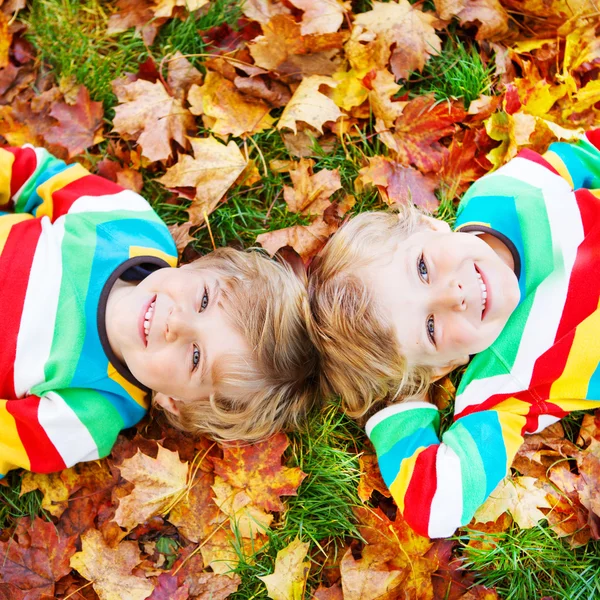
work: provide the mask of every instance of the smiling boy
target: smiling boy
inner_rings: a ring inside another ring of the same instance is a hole
[[[454,232],[444,223],[407,208],[402,214],[374,213],[360,215],[334,235],[314,265],[310,290],[328,392],[341,393],[349,413],[356,417],[371,414],[365,429],[375,447],[382,475],[406,521],[419,533],[433,537],[450,536],[458,526],[467,524],[508,471],[525,434],[537,432],[574,410],[600,407],[600,130],[595,130],[575,144],[555,143],[543,157],[527,150],[500,169],[476,182],[461,201]],[[456,394],[454,424],[440,437],[438,410],[424,399],[429,384],[458,366],[469,363]],[[400,397],[408,399],[373,414],[373,406]]]
[[[147,410],[150,391],[175,424],[185,430],[222,439],[253,440],[298,423],[315,400],[317,357],[307,331],[308,298],[304,284],[291,270],[261,254],[223,248],[178,269],[176,249],[167,227],[141,196],[89,173],[78,164],[67,165],[38,147],[0,149],[0,209],[0,259],[0,478],[16,466],[39,472],[49,472],[108,455],[120,430],[138,423]]]

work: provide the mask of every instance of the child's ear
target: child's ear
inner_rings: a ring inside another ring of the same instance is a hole
[[[423,220],[432,230],[442,232],[447,232],[452,231],[448,223],[439,219],[434,218],[426,215],[421,215]]]
[[[175,400],[171,397],[165,394],[159,392],[155,392],[153,399],[154,403],[160,406],[165,410],[175,415],[179,415],[180,413],[179,409]]]

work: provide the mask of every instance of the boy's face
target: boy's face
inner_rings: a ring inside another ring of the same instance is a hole
[[[469,357],[489,347],[499,335],[517,304],[520,296],[517,277],[510,266],[485,242],[473,234],[452,232],[447,224],[439,220],[426,218],[428,225],[398,243],[390,261],[364,269],[361,274],[366,280],[380,309],[391,318],[400,347],[410,365],[432,367],[435,375],[441,375],[468,361]]]
[[[216,391],[211,376],[212,368],[227,355],[251,354],[242,334],[234,328],[223,308],[222,277],[218,272],[206,269],[182,267],[158,269],[137,285],[122,288],[109,298],[106,314],[106,327],[112,349],[127,366],[138,381],[158,393],[155,399],[168,409],[177,412],[177,403],[206,398]]]

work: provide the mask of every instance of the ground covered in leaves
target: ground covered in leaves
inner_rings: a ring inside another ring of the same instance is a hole
[[[543,152],[553,140],[568,140],[600,122],[600,23],[593,0],[444,0],[372,2],[365,0],[121,0],[114,2],[62,0],[5,0],[0,3],[0,141],[14,145],[33,143],[145,195],[169,225],[185,262],[224,243],[242,248],[255,245],[309,262],[345,219],[356,212],[411,201],[451,222],[458,199],[472,181],[509,160],[523,147]],[[434,541],[414,535],[397,513],[380,478],[372,452],[360,429],[331,406],[312,416],[307,432],[278,436],[254,446],[237,447],[186,438],[157,419],[147,420],[121,436],[110,458],[49,475],[12,473],[0,485],[0,599],[242,599],[393,600],[591,599],[600,597],[600,415],[579,415],[527,439],[513,466],[513,475],[479,511],[473,523],[451,539]],[[456,376],[441,383],[433,398],[449,421]]]

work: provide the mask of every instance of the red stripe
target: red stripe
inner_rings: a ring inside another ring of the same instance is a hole
[[[29,280],[31,266],[41,231],[41,220],[28,220],[16,224],[12,227],[0,258],[0,332],[2,332],[2,341],[0,345],[0,397],[6,399],[15,398],[14,381],[14,366],[18,333],[20,328],[24,300]]]
[[[34,150],[30,148],[19,148],[5,147],[4,149],[13,154],[15,158],[12,168],[10,191],[11,198],[20,189],[30,176],[34,173],[38,163],[36,155]]]
[[[6,406],[7,410],[15,419],[18,434],[30,461],[30,470],[34,472],[47,473],[64,469],[66,465],[38,420],[38,413],[40,398],[32,395],[22,399],[8,402]]]
[[[598,129],[591,130],[589,131],[585,134],[587,138],[594,146],[600,150],[600,128],[596,128]]]
[[[519,152],[517,156],[528,160],[538,164],[548,169],[556,175],[560,175],[553,166],[540,155],[536,152],[528,149],[524,149]]]
[[[404,516],[407,522],[413,530],[421,535],[428,537],[428,531],[432,501],[437,488],[436,461],[439,445],[433,445],[425,449],[416,459],[413,473],[404,500],[405,504],[404,511]]]

